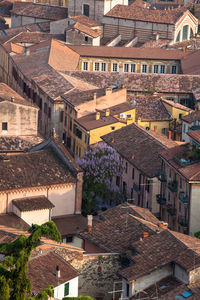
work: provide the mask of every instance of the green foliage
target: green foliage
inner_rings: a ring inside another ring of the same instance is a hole
[[[196,13],[194,4],[193,4],[190,9],[190,11],[195,17],[195,13]]]
[[[31,283],[27,276],[28,262],[30,258],[32,250],[33,250],[40,245],[41,236],[45,236],[60,243],[61,237],[54,222],[48,222],[40,226],[38,225],[33,225],[29,230],[30,234],[27,238],[24,234],[17,239],[13,242],[9,243],[0,243],[0,253],[6,255],[3,261],[0,265],[0,299],[7,300],[32,300],[34,299],[39,300],[44,300],[48,299],[48,296],[53,296],[53,287],[51,286],[47,287],[45,290],[38,294],[37,298],[28,297],[31,292]]]
[[[65,297],[61,300],[94,300],[92,297],[88,296],[81,296],[77,297]]]
[[[199,239],[200,239],[200,231],[199,231],[195,233],[194,236]]]

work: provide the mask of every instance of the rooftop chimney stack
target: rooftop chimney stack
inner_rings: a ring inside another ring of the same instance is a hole
[[[170,130],[168,133],[168,139],[171,140],[171,138],[172,132]]]
[[[149,233],[147,232],[143,232],[143,238],[145,238],[149,236]]]
[[[106,117],[110,115],[110,109],[108,109],[110,108],[106,109]]]
[[[99,120],[100,118],[100,112],[96,112],[96,120]]]
[[[87,216],[88,226],[88,231],[91,231],[92,229],[92,227],[93,215],[89,215]]]
[[[56,271],[56,277],[59,278],[60,278],[60,269],[58,265],[57,264]]]
[[[53,138],[56,138],[56,132],[54,127],[52,133]]]

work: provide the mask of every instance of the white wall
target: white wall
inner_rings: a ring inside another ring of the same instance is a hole
[[[48,209],[39,210],[29,211],[21,212],[13,203],[13,213],[14,213],[27,223],[27,224],[31,226],[32,224],[36,224],[41,225],[49,221],[50,221],[50,210]]]
[[[62,299],[64,296],[64,287],[67,282],[69,282],[69,293],[68,297],[77,297],[78,295],[78,277],[77,277],[73,279],[64,283],[65,284],[62,284],[54,288],[54,297],[58,299],[59,299],[63,300]]]
[[[200,183],[198,184],[191,184],[191,189],[190,202],[190,206],[189,229],[189,233],[192,237],[194,234],[194,233],[200,230],[200,217],[199,219],[200,213],[200,204],[199,206],[200,200]]]
[[[93,38],[92,41],[92,45],[95,46],[100,46],[100,36],[96,37],[98,38]]]

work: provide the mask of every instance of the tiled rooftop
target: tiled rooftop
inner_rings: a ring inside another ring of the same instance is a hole
[[[134,264],[120,271],[120,275],[125,278],[129,281],[134,280],[170,263],[175,262],[187,271],[190,271],[200,266],[200,256],[196,252],[189,248],[180,240],[176,237],[168,230],[164,230],[158,234],[149,236],[145,238],[141,241],[134,242],[132,245],[138,254],[132,257]],[[194,258],[195,260],[195,266],[194,263]]]
[[[143,96],[133,97],[129,96],[129,101],[134,100],[136,101],[136,120],[142,119],[140,120],[145,121],[168,121],[172,120],[172,118],[163,104],[161,98],[158,96]]]
[[[150,235],[154,235],[157,230],[163,230],[156,224],[155,217],[150,218],[149,216],[145,216],[146,211],[144,208],[143,217],[137,217],[133,207],[133,211],[130,206],[124,203],[103,213],[101,217],[105,220],[93,226],[91,231],[88,232],[86,231],[79,234],[82,238],[90,242],[98,247],[102,250],[106,252],[112,252],[123,253],[126,251],[131,249],[131,243],[138,240],[142,237],[144,232],[146,232]],[[149,220],[153,219],[153,223]],[[157,220],[157,224],[160,222]]]
[[[79,30],[79,31],[84,33],[94,38],[95,38],[101,35],[101,33],[94,30],[88,26],[82,24],[78,22],[76,22],[76,23],[70,26],[68,26],[67,31],[71,29],[72,28]]]
[[[71,16],[70,18],[76,22],[78,22],[86,26],[91,27],[96,27],[101,26],[101,23],[98,22],[84,15],[81,15],[77,16]]]
[[[22,97],[15,91],[6,84],[1,82],[0,85],[0,102],[6,100],[10,102],[11,102],[11,97],[14,97],[13,102],[14,103],[26,106],[36,107],[34,108],[39,109],[36,106],[24,98]]]
[[[15,2],[11,14],[22,16],[35,17],[37,18],[50,20],[54,21],[67,18],[68,16],[68,8],[64,7],[46,5],[42,4],[27,2]]]
[[[104,16],[108,17],[119,18],[133,20],[156,23],[175,24],[187,9],[186,8],[182,8],[163,11],[164,10],[150,10],[150,9],[135,5],[128,6],[124,5],[116,5]]]
[[[183,74],[194,74],[199,75],[200,73],[200,50],[196,50],[196,51],[188,55],[184,56],[183,57],[181,60],[181,66]]]
[[[0,136],[0,151],[1,153],[10,152],[17,152],[26,151],[31,148],[37,144],[41,143],[43,140],[44,139],[38,136]]]
[[[40,210],[47,209],[51,209],[55,206],[44,196],[36,196],[32,197],[27,197],[23,198],[13,199],[12,202],[21,212],[28,211]]]
[[[188,135],[189,136],[193,139],[192,140],[198,141],[196,142],[200,143],[200,130],[191,130],[187,133]]]
[[[132,124],[110,133],[101,137],[104,141],[112,147],[123,157],[144,174],[151,178],[156,177],[161,167],[161,161],[159,158],[159,152],[166,148],[175,146],[177,144],[172,141],[167,142],[166,138],[161,136],[162,137],[158,138],[144,129],[140,127],[135,124]],[[162,143],[162,139],[164,140]],[[159,134],[156,135],[159,136]]]
[[[76,52],[81,56],[94,57],[101,57],[124,58],[146,59],[154,59],[175,60],[179,60],[183,57],[183,52],[178,50],[166,50],[159,48],[143,48],[121,47],[113,47],[99,46],[101,47],[93,46],[72,46],[70,45],[69,47]]]
[[[198,120],[200,121],[200,110],[199,110],[192,112],[193,113],[186,115],[188,116],[184,116],[183,115],[182,120],[190,124],[195,121]]]
[[[51,251],[45,254],[39,255],[30,259],[28,266],[28,276],[32,283],[32,293],[37,294],[43,290],[48,285],[52,285],[55,287],[64,283],[78,276],[80,276],[79,275],[78,271],[74,269],[71,265],[58,255]],[[59,266],[60,272],[60,278],[57,278],[56,273],[56,267]]]
[[[190,144],[187,144],[179,146],[167,150],[163,150],[160,154],[161,157],[165,160],[188,180],[191,181],[199,181],[200,179],[200,160],[199,153],[195,152],[197,150],[192,150],[189,145]]]
[[[58,158],[52,150],[48,149],[30,153],[26,153],[18,155],[12,155],[6,156],[6,160],[1,156],[0,165],[0,190],[3,191],[13,189],[17,189],[21,188],[53,185],[58,184],[73,183],[75,182],[75,178],[62,162]],[[34,167],[37,162],[37,168]],[[52,173],[52,169],[54,170]]]
[[[175,102],[171,100],[167,100],[163,98],[162,97],[162,102],[167,104],[175,108],[189,112],[190,112],[194,111],[192,109],[178,103],[175,103]]]
[[[10,213],[8,214],[0,214],[0,225],[7,226],[17,229],[22,230],[28,230],[29,226],[29,225],[20,218],[14,214]],[[0,242],[3,242],[3,237],[0,237]],[[2,234],[3,236],[3,234],[0,230],[0,234]],[[6,236],[5,232],[4,235]]]

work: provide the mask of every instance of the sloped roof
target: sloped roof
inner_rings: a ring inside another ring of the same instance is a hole
[[[79,15],[77,16],[71,16],[70,18],[76,22],[78,22],[86,26],[91,27],[96,27],[101,26],[101,23],[100,23],[95,20],[84,15]]]
[[[12,202],[19,210],[23,212],[28,211],[40,210],[47,209],[51,209],[54,207],[55,207],[45,196],[41,195],[42,196],[27,197],[15,199],[12,200]]]

